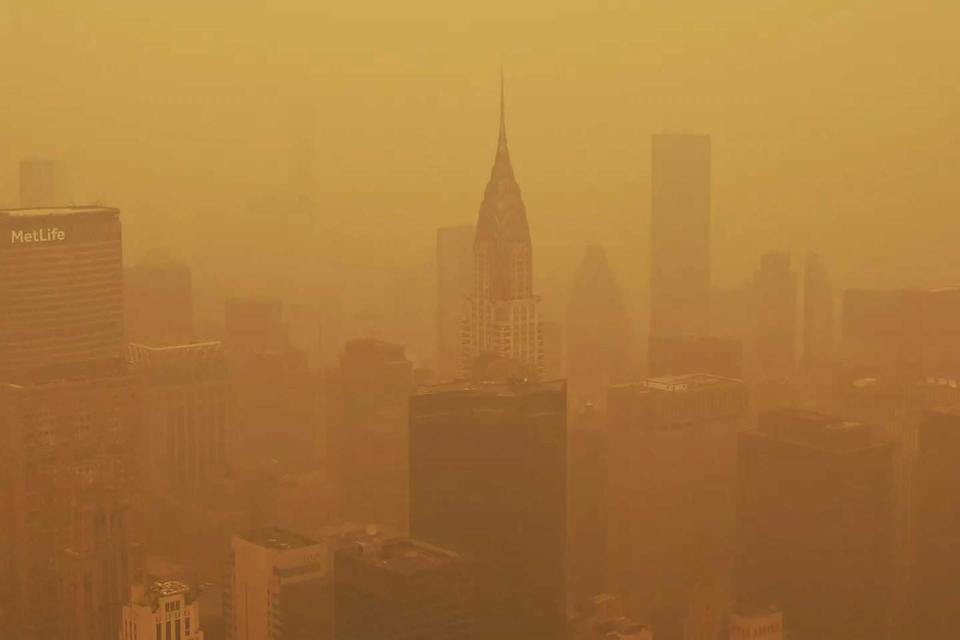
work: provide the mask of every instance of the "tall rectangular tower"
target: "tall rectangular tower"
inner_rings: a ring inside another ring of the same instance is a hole
[[[680,134],[653,135],[651,225],[651,320],[650,335],[658,337],[699,337],[707,335],[709,326],[710,260],[711,142],[708,135]]]
[[[775,602],[782,609],[787,633],[792,637],[885,638],[889,630],[894,551],[894,448],[872,427],[833,416],[795,409],[785,409],[761,414],[758,430],[741,434],[738,450],[737,590],[740,606],[750,608]]]
[[[509,639],[544,640],[562,637],[565,617],[566,477],[566,397],[564,381],[544,383],[457,383],[421,388],[410,400],[410,530],[413,537],[457,551],[476,562],[481,636]]]
[[[119,211],[102,207],[73,207],[68,208],[0,210],[0,310],[0,379],[20,371],[49,364],[122,356],[124,346],[122,249]]]
[[[437,236],[437,373],[441,380],[453,380],[461,374],[463,365],[462,340],[464,316],[468,298],[472,292],[473,272],[473,245],[474,231],[472,225],[438,228]]]

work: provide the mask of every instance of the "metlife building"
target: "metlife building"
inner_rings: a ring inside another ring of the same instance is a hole
[[[99,206],[0,210],[0,379],[22,372],[52,364],[116,357],[122,355],[124,339],[121,226],[118,210]]]

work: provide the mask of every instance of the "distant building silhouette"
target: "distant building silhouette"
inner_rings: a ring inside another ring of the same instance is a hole
[[[470,564],[455,552],[408,538],[374,533],[358,537],[352,544],[337,550],[335,557],[335,637],[339,640],[397,640],[414,637],[426,640],[470,640],[478,637],[475,605],[474,580]]]
[[[53,159],[35,158],[25,158],[20,161],[19,172],[19,192],[21,208],[36,208],[61,207],[70,204],[70,200],[67,190],[65,169],[61,163]]]
[[[592,245],[587,250],[578,268],[567,309],[567,371],[569,403],[576,410],[589,403],[601,411],[606,403],[606,391],[611,384],[623,382],[629,342],[626,316],[621,293],[602,247]]]
[[[888,638],[894,563],[894,482],[893,445],[870,426],[825,414],[789,409],[761,414],[758,430],[740,434],[738,472],[737,586],[739,606],[751,608],[775,602],[782,608],[787,635],[803,638]]]
[[[328,376],[327,396],[328,410],[327,430],[329,450],[328,456],[335,479],[339,501],[338,513],[342,521],[376,523],[402,530],[407,529],[409,459],[408,448],[408,402],[414,386],[413,367],[402,346],[371,339],[350,340],[341,355],[339,368]]]
[[[572,640],[654,640],[653,632],[650,627],[634,620],[627,616],[619,599],[612,594],[602,593],[589,598],[576,614],[571,624],[571,632],[568,637]]]
[[[480,629],[481,636],[509,639],[554,639],[563,636],[565,624],[566,579],[566,398],[564,382],[533,383],[520,380],[512,382],[463,382],[420,388],[410,401],[410,532],[415,538],[455,550],[476,562]]]
[[[774,607],[768,607],[762,609],[746,611],[741,611],[731,614],[729,624],[729,640],[785,640],[783,613]]]
[[[327,544],[305,536],[275,528],[268,528],[232,536],[223,601],[226,640],[307,640],[329,637],[329,611],[322,603],[329,600],[332,586],[330,560]]]
[[[755,347],[761,377],[773,380],[791,379],[794,374],[796,365],[798,309],[798,288],[796,274],[792,271],[790,254],[786,252],[771,252],[763,255],[754,280],[756,303]]]
[[[181,582],[168,580],[154,582],[148,585],[138,584],[132,588],[130,600],[124,605],[119,638],[123,640],[178,638],[182,640],[204,640],[204,634],[201,629],[200,608],[196,590]]]
[[[623,597],[629,614],[650,622],[659,635],[669,638],[680,637],[689,594],[697,582],[732,573],[734,547],[736,459],[736,436],[746,425],[749,397],[743,381],[701,374],[654,378],[610,388],[608,404],[609,442],[609,517],[607,555],[608,586]]]
[[[228,414],[229,396],[226,361],[221,342],[202,343],[159,347],[130,344],[128,354],[138,391],[137,397],[142,417],[142,426],[137,447],[146,489],[152,492],[186,492],[194,495],[206,493],[212,484],[222,479],[226,473],[233,444]]]
[[[472,291],[474,268],[474,229],[472,225],[439,228],[437,233],[437,376],[442,380],[452,380],[462,375],[464,358],[463,347],[464,314]]]
[[[652,140],[651,264],[651,300],[650,335],[658,337],[698,337],[707,335],[709,330],[710,268],[711,139],[706,135],[676,134],[657,134]]]
[[[0,377],[51,364],[121,356],[124,349],[122,247],[119,211],[98,206],[48,209],[0,210],[0,288],[4,293],[3,312],[0,316]]]
[[[565,370],[564,328],[559,322],[546,320],[540,322],[540,330],[543,355],[541,375],[544,380],[555,380],[565,377]]]
[[[809,254],[804,265],[803,308],[803,351],[802,356],[807,366],[824,371],[832,362],[835,346],[834,301],[829,275],[821,257],[816,254]]]
[[[608,507],[607,492],[609,463],[608,434],[605,416],[589,405],[580,411],[571,411],[569,417],[568,436],[568,561],[570,590],[576,599],[582,600],[606,591],[606,549],[608,530]]]
[[[192,343],[195,338],[194,332],[192,278],[191,268],[184,262],[156,254],[147,258],[124,272],[126,336],[128,341],[155,346]]]
[[[464,374],[469,373],[475,360],[485,354],[515,359],[530,365],[540,374],[543,367],[543,347],[540,331],[536,297],[532,285],[532,247],[526,211],[510,160],[505,129],[503,88],[501,83],[500,126],[495,160],[480,208],[474,239],[474,284],[464,328]]]

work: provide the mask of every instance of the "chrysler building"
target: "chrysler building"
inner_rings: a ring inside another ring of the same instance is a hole
[[[501,75],[500,117],[498,143],[492,171],[484,193],[475,230],[473,288],[464,326],[464,370],[468,375],[480,357],[507,358],[520,362],[530,373],[538,375],[542,372],[543,358],[542,342],[537,309],[538,298],[534,296],[532,284],[532,247],[526,211],[510,160],[505,129],[503,83]]]

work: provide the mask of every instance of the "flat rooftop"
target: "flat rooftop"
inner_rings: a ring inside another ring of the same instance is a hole
[[[317,540],[307,536],[274,527],[270,527],[247,532],[237,536],[242,539],[262,547],[280,550],[287,550],[307,547],[319,544]]]
[[[354,544],[347,547],[338,552],[370,566],[387,571],[408,575],[430,570],[461,562],[461,556],[455,552],[420,541],[404,537],[386,537],[379,535],[365,535],[357,538]]]
[[[677,393],[708,389],[743,385],[742,380],[704,373],[689,373],[691,374],[670,375],[647,378],[638,382],[614,385],[614,388],[641,390],[645,389]]]
[[[0,217],[25,218],[67,216],[89,214],[106,214],[115,215],[119,214],[119,210],[115,208],[97,205],[85,205],[83,206],[71,206],[39,208],[5,209],[0,209]]]
[[[474,396],[493,396],[510,397],[519,396],[539,391],[562,391],[566,380],[558,380],[542,382],[529,380],[512,382],[490,381],[475,382],[471,381],[456,381],[433,385],[423,385],[418,387],[414,395],[419,396],[427,396],[445,394],[456,394]]]

